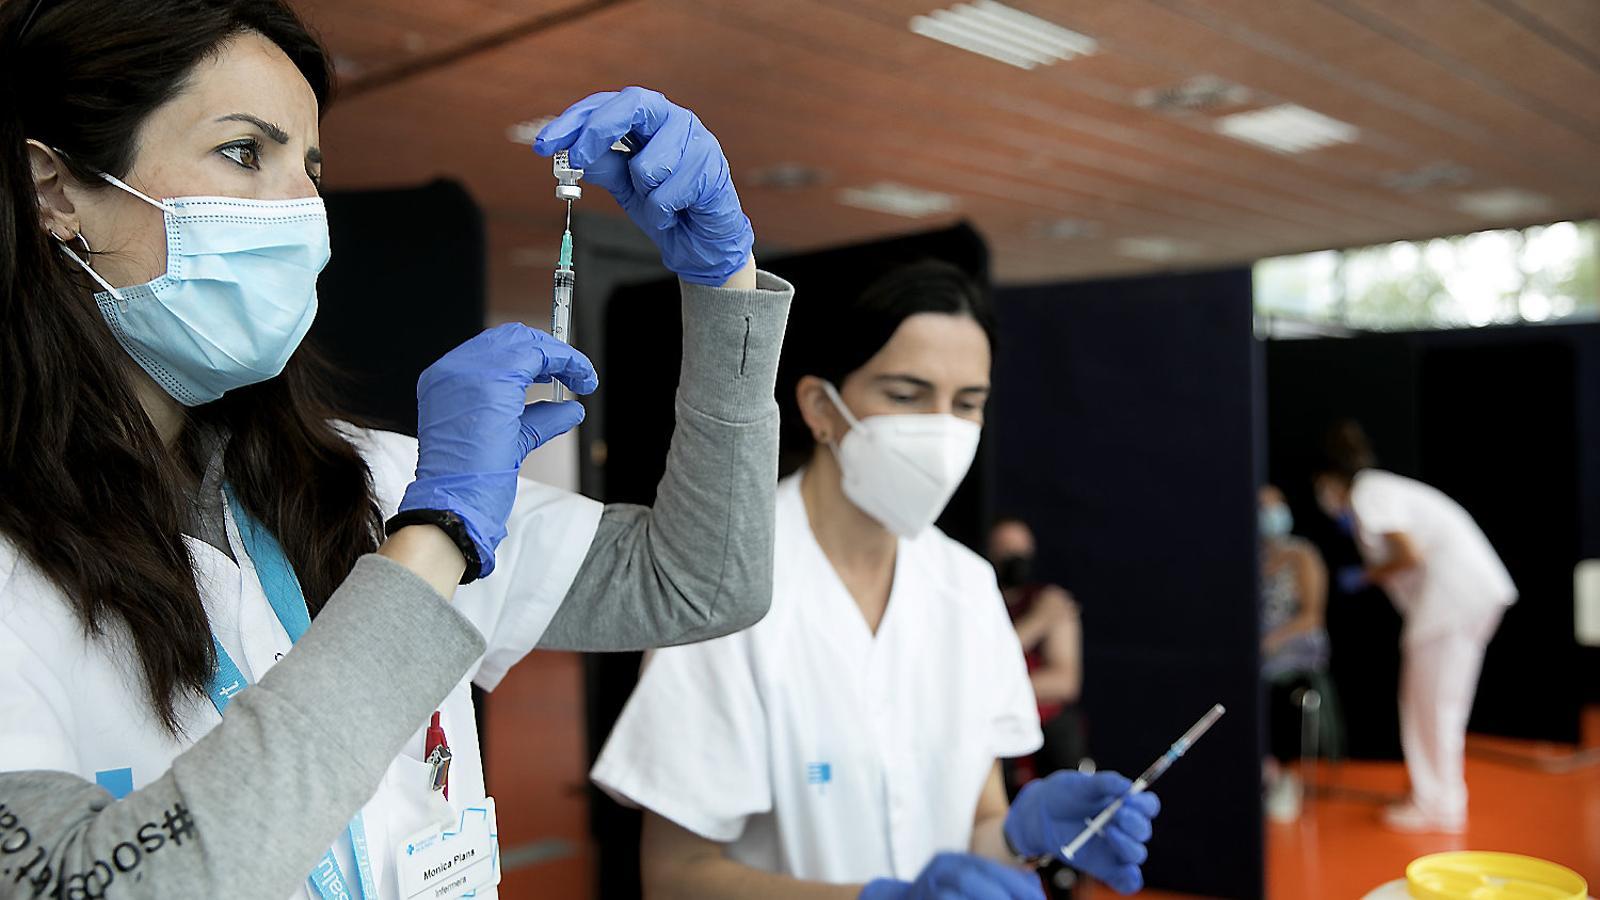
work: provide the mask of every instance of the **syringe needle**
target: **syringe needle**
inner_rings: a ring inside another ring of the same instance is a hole
[[[570,231],[571,217],[572,207],[572,203],[569,199],[567,202],[567,211],[565,229],[566,231]]]

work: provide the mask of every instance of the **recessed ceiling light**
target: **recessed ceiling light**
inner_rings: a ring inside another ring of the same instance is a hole
[[[1216,121],[1216,129],[1224,135],[1283,153],[1300,153],[1336,144],[1353,142],[1359,137],[1359,128],[1294,104],[1283,104],[1222,117]]]
[[[799,190],[816,186],[826,181],[826,175],[821,169],[797,163],[779,163],[758,169],[745,176],[744,181],[754,186],[776,190]]]
[[[1240,105],[1250,100],[1252,91],[1242,86],[1211,75],[1199,75],[1176,85],[1149,88],[1139,91],[1135,98],[1136,104],[1142,108],[1163,112],[1197,112],[1215,110]]]
[[[1116,242],[1116,252],[1122,256],[1156,262],[1169,262],[1194,255],[1199,250],[1198,246],[1190,242],[1161,237],[1137,237],[1121,239]]]
[[[540,118],[513,123],[506,129],[506,137],[510,142],[527,146],[532,144],[538,133],[543,127],[553,121],[556,117],[551,114]]]
[[[1447,162],[1429,164],[1411,171],[1390,173],[1383,178],[1383,183],[1386,187],[1403,192],[1412,193],[1440,187],[1451,187],[1466,184],[1471,178],[1471,169]]]
[[[908,26],[912,32],[1021,68],[1028,69],[1094,53],[1098,43],[1092,38],[992,0],[973,0],[912,18]]]
[[[1462,211],[1486,220],[1503,221],[1531,218],[1547,214],[1553,209],[1554,203],[1548,196],[1515,188],[1500,188],[1460,194],[1455,200],[1455,206]]]
[[[1066,218],[1041,222],[1035,228],[1036,233],[1042,237],[1054,240],[1074,240],[1092,238],[1100,235],[1103,231],[1102,226],[1097,222]]]
[[[866,187],[849,188],[839,191],[838,202],[846,205],[909,218],[920,218],[952,211],[956,208],[956,199],[952,195],[926,190],[892,182],[879,182]]]

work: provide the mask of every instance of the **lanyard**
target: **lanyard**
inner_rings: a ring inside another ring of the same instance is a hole
[[[281,547],[268,530],[245,510],[230,486],[223,485],[232,518],[238,529],[248,557],[255,567],[260,584],[280,623],[294,644],[310,626],[310,617],[301,586]],[[376,900],[377,896],[362,815],[359,811],[346,828],[358,870],[360,895],[351,892],[350,885],[330,848],[307,881],[322,900]],[[213,633],[212,637],[217,659],[217,668],[208,687],[211,699],[220,715],[247,683],[241,671]]]

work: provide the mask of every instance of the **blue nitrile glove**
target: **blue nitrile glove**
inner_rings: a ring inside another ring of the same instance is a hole
[[[890,879],[878,879],[866,885],[858,896],[860,900],[972,900],[1043,900],[1045,895],[1037,875],[1019,870],[976,855],[946,852],[938,854],[927,864],[913,883]]]
[[[567,149],[571,166],[585,170],[583,180],[610,191],[630,218],[659,247],[664,265],[687,282],[720,287],[750,259],[754,239],[751,223],[741,208],[727,161],[718,142],[693,112],[677,105],[658,92],[630,86],[619,92],[598,92],[573,105],[539,132],[532,149],[545,157]],[[632,157],[610,149],[617,140],[630,133],[646,143]]]
[[[1340,567],[1336,572],[1335,577],[1338,587],[1343,593],[1350,594],[1358,593],[1367,587],[1370,583],[1364,567],[1356,564]]]
[[[419,455],[415,480],[408,486],[398,510],[441,510],[459,517],[478,555],[480,579],[493,571],[495,550],[506,535],[506,523],[515,501],[518,469],[532,450],[581,423],[586,412],[578,401],[526,403],[529,385],[558,380],[579,395],[595,391],[599,383],[592,364],[582,353],[538,330],[516,322],[486,330],[450,351],[422,373],[417,386]]]
[[[1085,829],[1086,823],[1131,788],[1131,781],[1116,772],[1104,771],[1091,775],[1073,771],[1059,771],[1044,779],[1031,782],[1020,791],[1004,823],[1004,833],[1013,850],[1026,857],[1059,856],[1059,851]],[[1077,869],[1091,875],[1122,894],[1138,892],[1143,883],[1140,868],[1148,854],[1144,843],[1152,836],[1152,819],[1159,813],[1160,803],[1154,794],[1146,792],[1130,797],[1099,833],[1089,840],[1068,863]]]

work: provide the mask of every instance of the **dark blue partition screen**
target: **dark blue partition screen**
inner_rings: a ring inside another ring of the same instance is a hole
[[[1086,693],[1092,754],[1101,765],[1136,774],[1214,702],[1227,704],[1229,715],[1158,785],[1164,804],[1146,871],[1151,886],[1219,897],[1259,898],[1263,893],[1258,702],[1258,652],[1255,488],[1260,464],[1259,353],[1253,338],[1249,270],[1229,271],[1005,290],[998,297],[1001,336],[990,415],[996,512],[1023,516],[1038,532],[1040,574],[1071,589],[1083,609]]]

